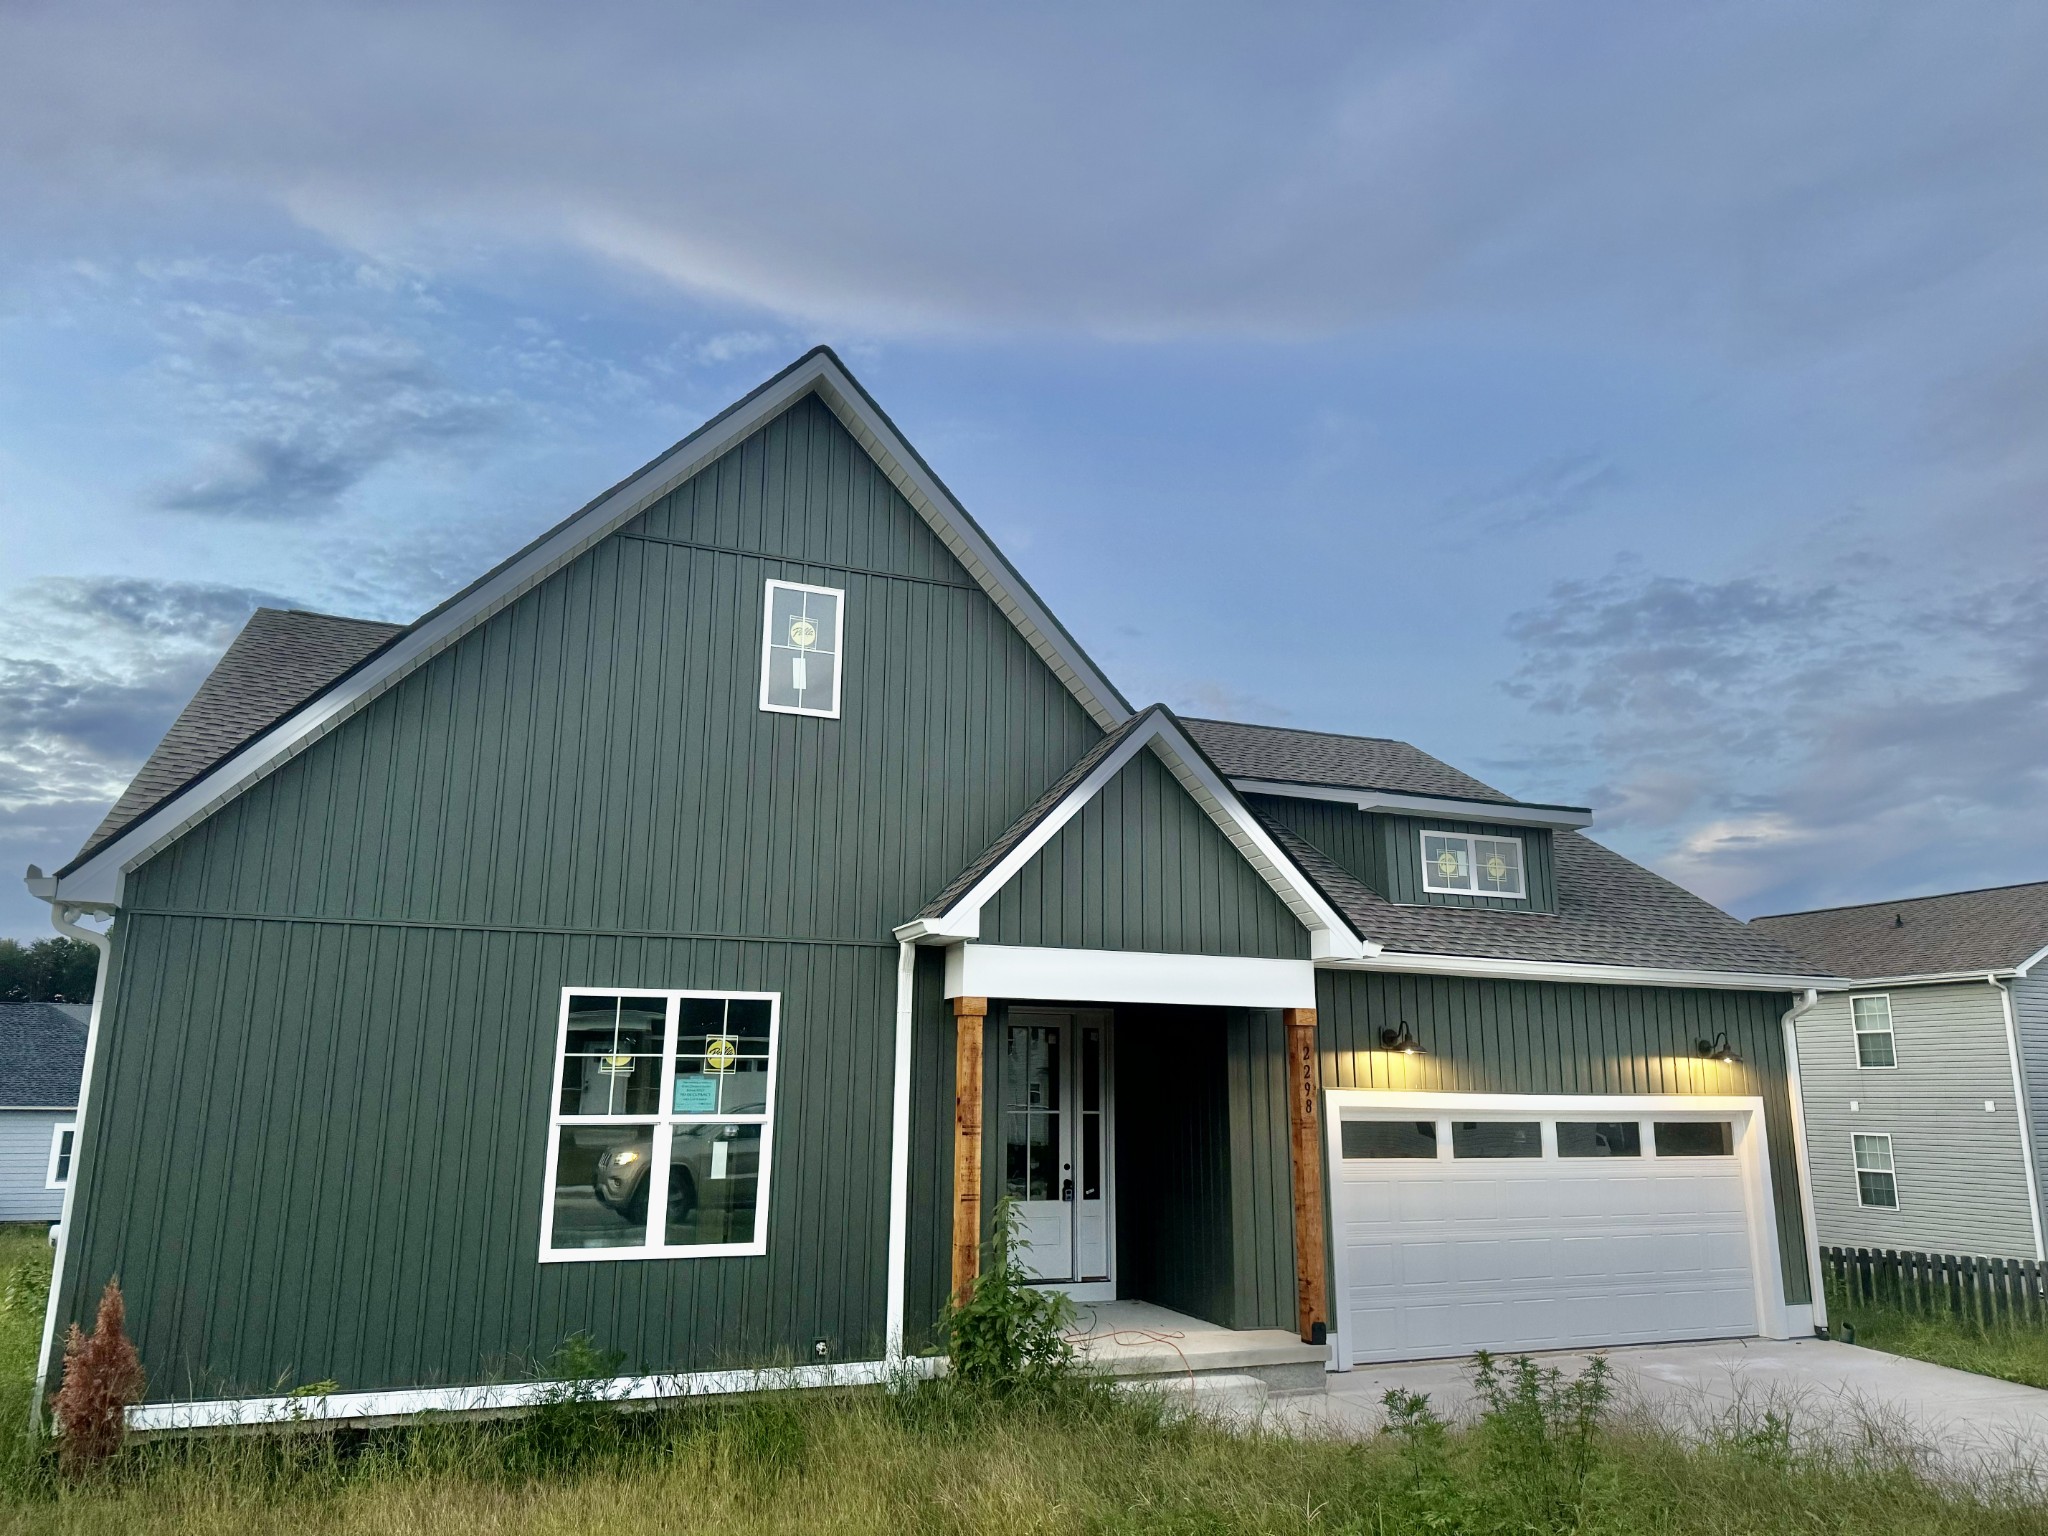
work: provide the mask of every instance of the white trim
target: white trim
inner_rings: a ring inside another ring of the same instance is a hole
[[[1088,1003],[1142,1003],[1273,1008],[1314,1008],[1315,1000],[1314,966],[1306,960],[960,943],[946,949],[945,995]]]
[[[1833,989],[1838,991],[1981,982],[1988,976],[2013,977],[2021,974],[2015,969],[1986,970],[1979,968],[1963,971],[1851,978],[1836,982]]]
[[[2038,1174],[2031,1145],[2030,1107],[2017,1040],[2016,1019],[2009,985],[1992,976],[1987,976],[1986,981],[2000,992],[2015,1099],[2022,1157],[2026,1178],[2030,1215],[2037,1263],[2048,1257],[2044,1242]]]
[[[340,683],[316,696],[284,723],[234,753],[130,826],[72,873],[38,883],[33,892],[43,899],[87,908],[118,906],[122,875],[400,681],[413,670],[622,526],[808,393],[817,393],[1101,726],[1112,729],[1130,716],[1118,693],[1071,640],[973,521],[929,471],[831,353],[821,347],[679,443],[666,454],[489,574]]]
[[[760,1256],[766,1253],[776,1091],[779,1067],[781,993],[730,989],[669,989],[583,984],[561,989],[550,1100],[538,1259],[542,1264]],[[750,1242],[680,1245],[647,1242],[635,1247],[555,1249],[552,1244],[558,1158],[563,1128],[646,1130],[649,1142],[647,1233],[655,1232],[665,1220],[673,1127],[708,1124],[756,1125],[760,1130],[756,1177],[754,1238]],[[591,1116],[560,1113],[570,1000],[576,995],[665,999],[660,1076],[656,1111],[646,1114]],[[769,1005],[768,1068],[762,1111],[678,1114],[673,1108],[673,1087],[681,1000],[694,998],[726,1001],[766,1001]]]
[[[1417,842],[1424,892],[1431,894],[1457,895],[1475,899],[1529,901],[1526,845],[1520,837],[1458,832],[1426,825],[1417,829]],[[1481,842],[1513,845],[1517,851],[1515,870],[1519,887],[1513,891],[1486,891],[1478,887],[1479,847]],[[1431,875],[1440,873],[1427,854],[1427,843],[1430,838],[1463,843],[1469,883],[1463,887],[1433,884]]]
[[[1851,993],[1848,1000],[1853,1043],[1858,1071],[1883,1070],[1897,1070],[1899,1065],[1897,1040],[1889,994],[1878,992],[1874,993]],[[1865,1035],[1884,1035],[1889,1039],[1892,1061],[1888,1064],[1870,1064],[1863,1061],[1862,1039]],[[1875,1000],[1884,1002],[1885,1027],[1881,1029],[1863,1029],[1858,1019],[1856,1003],[1867,1000]]]
[[[911,1112],[916,948],[910,941],[899,942],[892,1094],[887,1269],[885,1300],[885,1357],[892,1362],[903,1359],[907,1286]]]
[[[1813,1191],[1810,1153],[1807,1138],[1797,1036],[1798,1019],[1817,1004],[1819,993],[1809,988],[1802,1001],[1786,1012],[1782,1022],[1786,1053],[1788,1090],[1797,1175],[1808,1264],[1812,1320],[1816,1328],[1826,1328],[1828,1321],[1825,1298],[1825,1275],[1820,1252],[1817,1203]]]
[[[1361,940],[1243,804],[1225,780],[1211,770],[1170,714],[1156,707],[1013,847],[942,915],[902,924],[893,931],[899,940],[950,941],[979,939],[981,910],[1013,878],[1143,749],[1149,746],[1204,811],[1309,931],[1312,958],[1355,958],[1377,953],[1379,945]]]
[[[2044,957],[2048,957],[2048,946],[2045,946],[2032,954],[2017,967],[2012,973],[2016,978],[2023,979],[2027,977],[2033,969]]]
[[[53,1123],[51,1143],[46,1172],[45,1190],[60,1190],[66,1188],[69,1182],[70,1166],[75,1159],[77,1121]],[[59,1161],[65,1163],[63,1177],[59,1175]],[[64,1141],[68,1136],[71,1144],[67,1147]]]
[[[845,677],[844,644],[846,593],[844,589],[800,583],[768,577],[763,584],[763,629],[761,661],[760,709],[765,712],[833,719],[840,718]],[[833,668],[830,706],[825,708],[797,705],[778,705],[770,702],[771,683],[770,668],[775,642],[773,631],[773,595],[777,589],[831,597],[833,601],[833,629],[830,656]]]
[[[1837,991],[1845,985],[1837,978],[1792,975],[1506,959],[1438,954],[1421,954],[1383,950],[1363,960],[1316,961],[1325,968],[1405,972],[1439,975],[1583,982],[1601,984],[1724,989],[1769,992]]]
[[[1798,1337],[1784,1292],[1777,1234],[1776,1209],[1767,1149],[1764,1102],[1760,1096],[1712,1095],[1576,1095],[1474,1094],[1358,1089],[1325,1089],[1325,1154],[1329,1164],[1326,1187],[1334,1192],[1341,1155],[1341,1123],[1343,1110],[1425,1113],[1437,1121],[1469,1115],[1501,1114],[1555,1118],[1738,1119],[1735,1153],[1746,1186],[1758,1327],[1762,1337],[1781,1339]],[[1342,1242],[1330,1243],[1335,1296],[1348,1296],[1351,1287]],[[1340,1318],[1333,1341],[1338,1369],[1352,1370],[1351,1342]],[[1546,1152],[1554,1148],[1554,1132],[1544,1133]],[[1440,1145],[1439,1161],[1448,1150]]]
[[[1362,811],[1451,818],[1483,823],[1574,829],[1591,825],[1593,813],[1586,808],[1473,800],[1365,789],[1353,789],[1233,776],[1231,783],[1239,792],[1348,804]]]
[[[1888,1132],[1851,1131],[1852,1175],[1855,1179],[1858,1193],[1859,1209],[1896,1212],[1902,1209],[1902,1203],[1892,1134]],[[1892,1180],[1893,1202],[1889,1205],[1875,1204],[1864,1199],[1861,1177],[1864,1172],[1881,1173]],[[1883,1169],[1862,1169],[1855,1143],[1862,1139],[1881,1140],[1885,1143],[1884,1153],[1888,1166]]]
[[[558,1399],[563,1383],[535,1381],[471,1386],[338,1393],[307,1397],[274,1396],[147,1404],[126,1409],[127,1428],[136,1432],[189,1430],[311,1422],[401,1419],[428,1412],[462,1414],[505,1412]],[[631,1402],[777,1390],[864,1386],[942,1374],[946,1363],[938,1358],[914,1357],[906,1359],[623,1377],[585,1384],[597,1400]]]

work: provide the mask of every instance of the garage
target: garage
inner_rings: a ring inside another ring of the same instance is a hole
[[[1520,1352],[1784,1333],[1784,1321],[1761,1101],[1753,1098],[1469,1096],[1338,1091],[1330,1094],[1328,1120],[1338,1365],[1462,1355],[1482,1349]]]

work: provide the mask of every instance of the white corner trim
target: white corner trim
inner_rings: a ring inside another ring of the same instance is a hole
[[[1592,825],[1593,813],[1587,808],[1485,801],[1234,777],[1230,783],[1241,793],[1253,793],[1290,798],[1317,800],[1349,805],[1361,811],[1456,819],[1470,822],[1575,829]]]
[[[992,945],[965,942],[946,949],[945,995],[1105,1003],[1136,1003],[1273,1008],[1314,1008],[1316,975],[1311,961],[1210,955]]]
[[[890,1143],[890,1186],[885,1313],[885,1359],[895,1363],[903,1358],[907,1286],[911,1107],[916,949],[912,940],[899,940]]]
[[[1825,1273],[1821,1258],[1817,1203],[1814,1195],[1804,1109],[1797,1034],[1798,1020],[1818,1003],[1820,993],[1810,988],[1801,1000],[1783,1016],[1782,1025],[1787,1066],[1788,1092],[1798,1188],[1801,1202],[1811,1300],[1809,1325],[1826,1328]]]
[[[1451,955],[1383,951],[1359,960],[1317,961],[1333,969],[1369,970],[1470,977],[1580,982],[1596,984],[1704,988],[1772,992],[1836,991],[1848,985],[1835,978],[1564,962],[1532,961]]]
[[[427,1412],[469,1414],[513,1411],[557,1399],[564,1384],[552,1382],[519,1382],[489,1385],[337,1393],[306,1397],[274,1396],[147,1404],[126,1409],[127,1426],[135,1432],[170,1431],[369,1419],[401,1419]],[[894,1380],[935,1376],[944,1370],[943,1360],[916,1356],[899,1362],[874,1361],[613,1378],[588,1385],[593,1396],[602,1401],[631,1402],[776,1390],[881,1385]]]
[[[2039,1179],[2032,1146],[2030,1101],[2022,1069],[2022,1060],[2017,1041],[2016,1017],[2009,983],[2000,980],[1994,975],[1986,975],[1986,981],[1999,991],[2014,1093],[2017,1125],[2028,1194],[2032,1233],[2037,1263],[2048,1257],[2048,1248],[2044,1248],[2044,1240]]]
[[[609,535],[807,394],[815,391],[869,453],[1098,722],[1111,729],[1130,714],[1115,690],[1058,625],[958,503],[920,466],[914,453],[830,354],[820,349],[676,445],[653,463],[480,581],[468,594],[432,615],[341,683],[317,696],[287,721],[240,749],[129,827],[76,870],[62,877],[44,899],[80,906],[118,905],[120,876],[409,675],[416,668]]]

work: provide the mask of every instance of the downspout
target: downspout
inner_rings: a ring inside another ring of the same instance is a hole
[[[899,940],[890,1161],[890,1184],[885,1325],[885,1359],[893,1366],[903,1361],[908,1237],[911,1086],[916,946],[911,940]]]
[[[52,925],[62,935],[94,946],[98,960],[79,1095],[75,1114],[71,1164],[65,1188],[46,1311],[31,1400],[31,1425],[39,1428],[49,1384],[59,1308],[74,1231],[75,1206],[82,1180],[83,1153],[87,1140],[87,1117],[110,968],[112,923],[104,933],[77,925],[82,909],[52,901]]]
[[[1985,980],[1999,991],[2014,1085],[2016,1117],[2018,1121],[2036,1261],[2041,1262],[2048,1254],[2044,1249],[2040,1191],[2031,1142],[2031,1102],[2027,1094],[2018,1044],[2015,1013],[2009,984],[2000,981],[1995,973],[1987,973]]]
[[[1809,1273],[1811,1317],[1817,1334],[1828,1327],[1823,1273],[1817,1227],[1817,1209],[1814,1197],[1804,1115],[1796,1030],[1797,1020],[1818,1002],[1818,990],[1808,987],[1802,1000],[1784,1014],[1783,1027],[1796,1166]]]

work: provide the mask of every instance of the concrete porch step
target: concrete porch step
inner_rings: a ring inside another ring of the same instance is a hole
[[[1326,1382],[1328,1347],[1306,1345],[1285,1329],[1231,1330],[1148,1303],[1122,1301],[1082,1306],[1070,1337],[1084,1362],[1118,1378],[1197,1382],[1205,1378],[1251,1378],[1273,1394],[1323,1390]]]

